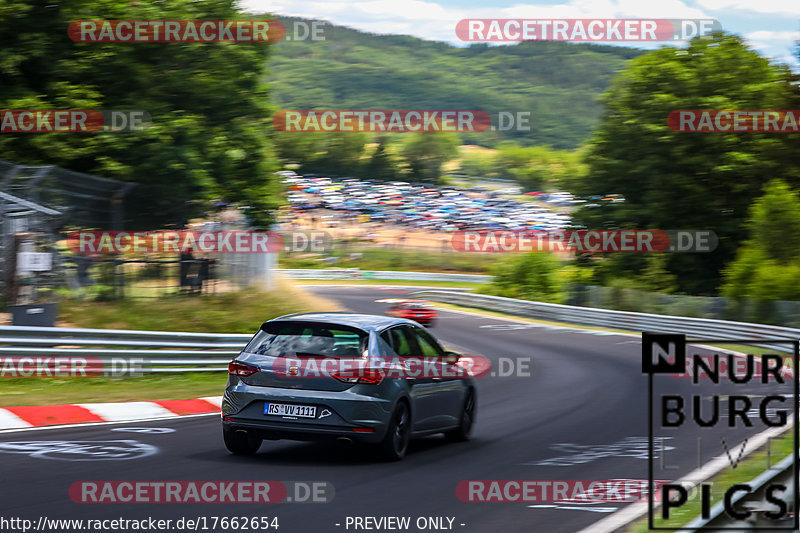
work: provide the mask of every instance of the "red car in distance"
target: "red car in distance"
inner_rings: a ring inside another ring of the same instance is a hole
[[[398,299],[392,299],[390,300],[379,300],[380,302],[392,304],[387,310],[387,314],[394,317],[413,320],[427,327],[432,327],[439,315],[430,302],[420,300]]]

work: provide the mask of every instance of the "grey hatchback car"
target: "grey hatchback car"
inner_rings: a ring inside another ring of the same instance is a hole
[[[255,454],[264,439],[318,440],[333,439],[377,445],[387,459],[398,460],[404,457],[410,438],[442,433],[451,441],[469,440],[475,422],[477,397],[473,380],[466,374],[452,371],[459,363],[460,355],[443,349],[431,334],[414,321],[384,316],[346,313],[307,313],[284,316],[265,322],[241,353],[229,365],[229,376],[222,403],[223,441],[230,452],[240,455]],[[423,372],[409,372],[405,362],[417,358],[425,360]]]

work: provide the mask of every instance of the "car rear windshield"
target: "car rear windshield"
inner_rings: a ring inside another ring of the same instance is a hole
[[[359,329],[336,324],[298,321],[277,321],[265,323],[245,349],[246,352],[277,357],[285,356],[300,357],[336,357],[340,358],[361,357],[367,347],[369,334]]]

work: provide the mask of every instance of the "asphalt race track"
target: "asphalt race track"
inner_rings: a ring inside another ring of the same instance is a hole
[[[516,361],[530,357],[530,375],[485,377],[478,382],[478,421],[472,442],[448,445],[439,436],[415,442],[403,462],[380,463],[363,448],[283,441],[265,442],[256,458],[235,458],[224,449],[218,416],[0,433],[0,463],[2,467],[2,516],[27,518],[108,519],[257,516],[278,517],[281,533],[355,531],[346,527],[347,517],[409,516],[412,526],[418,517],[453,517],[453,530],[473,533],[566,532],[580,530],[627,503],[568,504],[468,503],[457,499],[455,489],[461,480],[500,479],[647,479],[647,377],[641,373],[641,348],[637,337],[518,324],[507,320],[443,311],[432,332],[441,340],[465,351],[490,357],[496,369],[500,358]],[[335,487],[335,500],[326,504],[81,504],[71,501],[67,491],[73,482],[91,480],[238,480],[327,481]],[[697,432],[677,430],[666,442],[666,463],[674,469],[655,474],[661,479],[677,479],[698,467]],[[357,312],[382,313],[385,306],[374,301],[397,293],[376,287],[315,286],[311,289]],[[721,441],[703,436],[702,463],[725,452]],[[115,431],[130,427],[173,429],[163,433]],[[741,432],[733,446],[762,428]],[[106,443],[81,447],[71,441]],[[61,451],[45,453],[57,445]],[[225,382],[220,376],[220,395]]]

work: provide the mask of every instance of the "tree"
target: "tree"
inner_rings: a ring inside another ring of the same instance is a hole
[[[459,171],[462,173],[472,177],[496,177],[496,169],[495,158],[493,155],[471,150],[469,151],[463,150],[461,156],[459,164]]]
[[[251,221],[260,228],[270,226],[277,193],[269,178],[274,170],[274,156],[268,136],[269,95],[262,81],[270,47],[263,43],[168,43],[164,44],[76,43],[68,39],[67,28],[71,21],[85,19],[239,19],[234,0],[174,0],[170,2],[129,2],[122,0],[63,1],[37,0],[7,0],[0,5],[0,109],[139,109],[152,116],[152,127],[141,132],[77,134],[5,134],[0,137],[0,157],[28,165],[47,164],[138,184],[126,201],[126,214],[135,230],[185,222],[191,218],[205,214],[215,201],[245,204]]]
[[[284,163],[300,165],[300,170],[311,172],[307,168],[303,170],[302,165],[306,164],[316,159],[324,153],[325,134],[313,132],[291,132],[273,131],[273,138],[277,155]]]
[[[764,252],[768,258],[782,264],[787,264],[795,260],[800,249],[800,196],[784,182],[780,180],[773,180],[768,183],[764,190],[764,195],[755,202],[751,208],[748,229],[750,233],[750,239],[747,245],[756,247]]]
[[[300,164],[300,173],[318,173],[333,176],[358,176],[362,174],[363,163],[362,159],[368,135],[361,133],[339,132],[275,132],[274,137],[277,153],[284,163]]]
[[[381,136],[377,141],[377,145],[364,169],[363,174],[365,178],[370,179],[383,180],[387,181],[396,180],[401,178],[401,171],[395,157],[387,150],[387,139]]]
[[[491,283],[483,289],[488,293],[500,296],[555,303],[559,302],[563,294],[563,283],[558,274],[560,262],[553,254],[542,252],[530,252],[519,255],[513,255],[497,264],[492,273],[494,277]]]
[[[404,36],[364,33],[344,27],[324,24],[325,41],[300,40],[282,41],[274,56],[269,80],[275,99],[283,109],[352,109],[483,110],[496,116],[499,111],[530,112],[530,130],[511,128],[459,133],[462,143],[493,147],[501,140],[515,140],[525,145],[547,144],[562,149],[572,149],[582,144],[597,124],[602,110],[596,99],[630,58],[643,54],[642,50],[618,46],[529,41],[507,46],[487,46],[477,43],[464,47]],[[290,28],[298,19],[280,17]]]
[[[794,164],[798,143],[796,135],[765,133],[681,133],[670,131],[665,120],[671,111],[685,109],[794,109],[798,101],[793,76],[786,66],[773,65],[746,46],[740,37],[715,33],[711,38],[696,38],[685,50],[665,47],[634,59],[603,98],[607,111],[591,142],[587,159],[589,171],[585,178],[572,183],[574,193],[585,195],[617,193],[625,197],[624,203],[610,203],[600,208],[584,208],[578,213],[577,222],[591,228],[708,229],[715,231],[719,238],[718,250],[709,254],[670,254],[666,268],[677,278],[679,290],[699,294],[714,294],[720,283],[720,271],[734,257],[737,247],[746,237],[745,218],[749,204],[759,195],[763,184],[771,178],[781,178],[793,185],[800,183],[800,169]],[[610,259],[620,277],[630,277],[646,267],[645,257],[619,253]]]
[[[586,173],[586,167],[580,160],[579,151],[554,150],[547,146],[522,147],[512,141],[505,141],[500,143],[495,161],[495,166],[501,178],[514,179],[529,191],[541,191],[548,185],[555,185],[570,180],[578,179]]]
[[[321,148],[322,152],[309,162],[303,168],[307,167],[312,171],[334,176],[353,176],[361,174],[362,166],[361,158],[364,152],[367,139],[367,135],[363,133],[347,132],[337,132],[333,133],[324,133]]]
[[[747,226],[750,232],[750,239],[739,249],[736,259],[725,269],[725,283],[723,287],[723,294],[732,298],[750,298],[772,300],[800,300],[800,262],[797,258],[797,250],[800,245],[800,196],[783,181],[773,180],[764,188],[764,195],[753,204]]]
[[[409,169],[409,180],[418,181],[437,182],[441,176],[443,164],[457,155],[458,137],[451,133],[415,133],[410,136],[403,146],[402,155]]]

